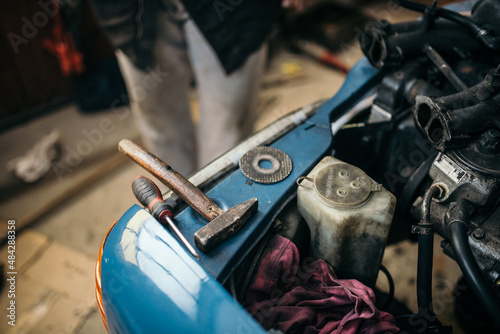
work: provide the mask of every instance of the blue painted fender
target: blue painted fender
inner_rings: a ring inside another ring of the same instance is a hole
[[[250,316],[226,291],[219,283],[204,270],[198,262],[185,252],[181,245],[146,211],[135,204],[122,217],[108,235],[103,251],[103,257],[101,263],[101,278],[103,305],[109,333],[155,333],[159,332],[174,333],[267,333]]]

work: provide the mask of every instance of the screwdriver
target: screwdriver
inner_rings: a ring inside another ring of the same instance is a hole
[[[173,216],[172,209],[163,199],[160,190],[153,181],[143,176],[137,176],[132,183],[132,188],[134,195],[141,204],[149,209],[154,218],[163,224],[167,223],[179,240],[198,261],[200,257],[198,253],[177,227],[172,218]]]

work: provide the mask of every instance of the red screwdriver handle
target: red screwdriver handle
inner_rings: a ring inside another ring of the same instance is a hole
[[[172,208],[166,204],[159,189],[154,182],[147,178],[143,176],[138,176],[133,180],[132,185],[132,189],[135,196],[140,203],[144,206],[148,208],[153,216],[159,221],[163,223],[166,219],[165,215],[166,216],[172,217]]]

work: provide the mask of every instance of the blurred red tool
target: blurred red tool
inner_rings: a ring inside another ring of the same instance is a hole
[[[315,42],[303,39],[300,39],[295,42],[295,46],[301,51],[324,63],[335,68],[345,74],[349,73],[349,69],[345,63],[338,57],[332,52],[326,48]]]
[[[77,49],[74,42],[73,37],[70,32],[65,29],[61,13],[59,9],[58,2],[54,0],[54,6],[58,9],[53,19],[54,23],[51,33],[52,33],[51,38],[44,38],[41,43],[43,47],[54,55],[57,59],[63,76],[68,77],[72,74],[80,74],[84,72],[83,55]]]

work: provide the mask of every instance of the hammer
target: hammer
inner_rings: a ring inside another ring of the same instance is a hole
[[[208,252],[222,242],[237,232],[253,215],[257,211],[258,203],[257,198],[252,198],[231,208],[225,212],[221,209],[199,189],[183,176],[174,170],[166,163],[151,153],[146,151],[130,140],[124,139],[119,142],[119,150],[137,163],[156,177],[190,206],[210,222],[194,234],[194,240],[197,247],[204,252]]]

